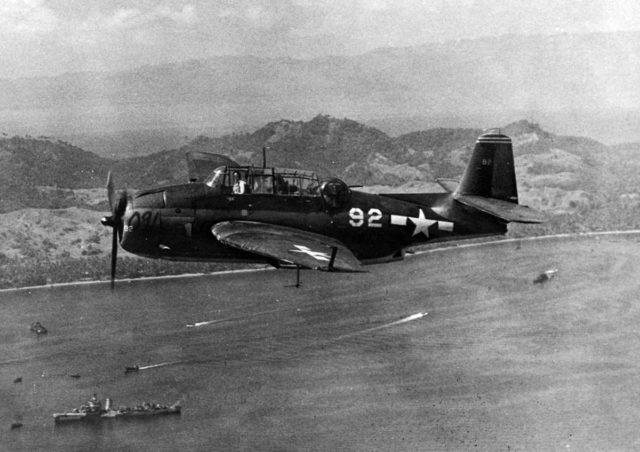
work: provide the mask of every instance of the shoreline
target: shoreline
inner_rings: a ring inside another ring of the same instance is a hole
[[[490,239],[486,238],[460,240],[453,242],[444,242],[419,245],[413,253],[408,253],[404,258],[425,254],[481,246],[514,243],[525,241],[560,239],[572,239],[590,237],[624,235],[635,235],[640,234],[640,229],[626,230],[597,231],[574,233],[566,233],[516,238]],[[217,271],[208,273],[187,273],[171,275],[151,276],[132,278],[116,279],[115,283],[128,283],[136,281],[167,279],[190,278],[205,276],[214,276],[239,273],[247,273],[276,270],[276,268],[266,266],[262,268],[255,268]],[[10,292],[37,290],[78,285],[110,284],[110,280],[91,280],[89,281],[81,281],[57,283],[42,285],[0,289],[0,294]],[[431,249],[420,249],[426,247],[434,247]]]
[[[213,276],[238,273],[246,273],[264,271],[275,270],[275,268],[267,267],[262,268],[245,269],[229,270],[224,270],[207,273],[186,273],[173,275],[147,276],[136,278],[130,278],[116,279],[114,283],[128,283],[136,281],[166,279],[189,278],[204,276]],[[48,284],[44,285],[29,286],[13,288],[0,289],[0,293],[33,290],[37,290],[78,285],[87,285],[110,284],[110,280],[91,280],[89,281],[80,281]]]

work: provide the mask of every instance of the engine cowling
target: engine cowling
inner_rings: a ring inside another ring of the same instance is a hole
[[[324,200],[328,207],[333,208],[338,208],[344,206],[349,200],[351,196],[351,191],[347,184],[341,180],[336,178],[332,178],[322,181],[320,187],[320,191]]]

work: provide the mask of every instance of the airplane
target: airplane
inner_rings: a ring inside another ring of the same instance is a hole
[[[314,171],[267,167],[264,153],[262,166],[240,165],[225,156],[200,152],[187,153],[190,183],[145,189],[132,193],[126,190],[116,192],[110,172],[107,181],[108,200],[113,214],[102,219],[102,224],[112,228],[111,279],[112,289],[115,279],[118,244],[128,252],[145,257],[187,261],[267,263],[277,268],[295,266],[297,273],[296,287],[300,285],[299,268],[333,271],[359,272],[365,264],[401,260],[408,247],[424,243],[481,236],[506,234],[508,222],[537,223],[545,221],[545,216],[536,210],[519,204],[511,139],[498,131],[489,131],[479,137],[461,180],[436,179],[446,192],[432,193],[372,194],[357,190],[335,177],[320,179]]]

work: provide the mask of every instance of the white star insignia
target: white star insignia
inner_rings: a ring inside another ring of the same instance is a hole
[[[293,245],[298,249],[293,249],[288,251],[291,252],[302,253],[307,254],[317,260],[321,261],[325,261],[329,262],[330,258],[329,254],[317,251],[312,251],[309,247],[300,245]]]
[[[414,223],[415,227],[412,236],[416,236],[417,234],[422,233],[429,239],[429,233],[428,228],[438,221],[430,220],[426,219],[422,210],[423,209],[419,209],[419,214],[417,218],[413,217],[408,217],[409,220]]]

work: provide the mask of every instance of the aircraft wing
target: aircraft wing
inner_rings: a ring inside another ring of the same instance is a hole
[[[226,221],[215,224],[211,229],[214,236],[223,244],[262,256],[318,270],[361,271],[361,263],[346,246],[339,241],[330,237],[289,227],[258,222],[240,221]],[[332,255],[335,249],[335,257],[331,266]]]

